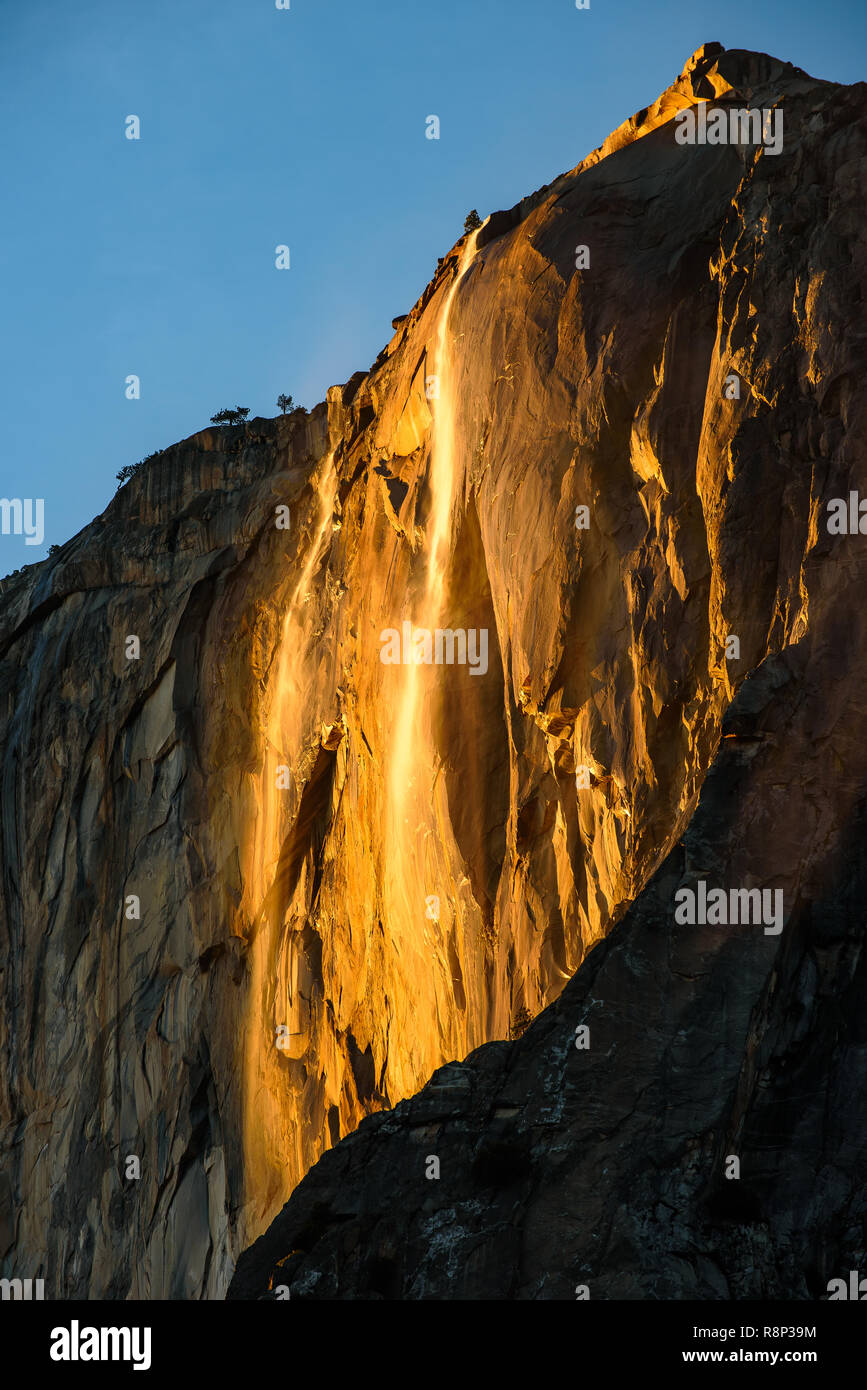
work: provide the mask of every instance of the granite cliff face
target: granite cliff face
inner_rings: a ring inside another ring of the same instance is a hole
[[[864,90],[821,82],[767,56],[705,46],[672,87],[579,166],[458,243],[376,362],[307,416],[204,431],[155,459],[61,555],[6,584],[0,617],[4,1002],[0,1265],[64,1297],[215,1297],[225,1292],[238,1254],[268,1226],[304,1173],[367,1115],[426,1090],[329,1152],[238,1269],[233,1293],[257,1297],[280,1279],[308,1296],[566,1296],[581,1281],[597,1296],[636,1296],[658,1270],[663,1296],[739,1296],[758,1287],[802,1290],[853,1242],[860,1212],[847,1206],[860,1148],[842,1099],[864,1087],[857,1023],[863,764],[858,732],[865,662],[858,597],[861,537],[829,534],[825,507],[863,479]],[[672,892],[697,878],[783,890],[784,930],[672,926]],[[676,112],[701,101],[784,114],[784,146],[678,143]],[[403,661],[444,632],[466,664]],[[725,1154],[742,1156],[740,1186],[719,1179]],[[589,1050],[571,1046],[580,1023],[591,1026]],[[424,1178],[426,1156],[440,1156],[440,1181]]]
[[[724,720],[722,742],[687,831],[626,915],[518,1042],[494,1042],[439,1070],[418,1096],[366,1121],[312,1169],[268,1231],[239,1260],[229,1297],[472,1299],[814,1299],[827,1297],[828,1282],[864,1267],[867,1250],[867,1130],[867,991],[863,907],[867,884],[865,760],[858,733],[864,699],[851,686],[827,699],[822,675],[828,651],[807,637],[786,653],[769,657],[744,684]],[[755,926],[678,925],[671,907],[678,889],[701,882],[781,887],[787,912],[778,936]],[[834,776],[846,821],[845,831],[820,793],[838,756],[845,767]],[[802,779],[795,797],[790,772],[796,764]],[[842,596],[857,603],[854,575]],[[833,634],[844,648],[846,621]],[[867,636],[860,618],[853,638]]]

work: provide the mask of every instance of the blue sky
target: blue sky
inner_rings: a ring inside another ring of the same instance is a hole
[[[67,540],[107,505],[119,468],[204,427],[215,410],[235,403],[272,416],[281,390],[312,407],[330,386],[369,366],[391,335],[391,317],[410,309],[474,206],[483,215],[512,203],[577,163],[628,115],[653,100],[705,40],[768,51],[827,79],[850,83],[867,77],[867,7],[862,0],[726,0],[726,4],[596,0],[583,12],[570,0],[293,0],[287,12],[264,0],[0,0],[0,117],[7,196],[0,234],[2,293],[0,496],[45,498],[45,546],[27,547],[19,536],[0,536],[0,574],[42,557],[49,543]],[[291,270],[275,269],[276,245],[290,245]],[[440,116],[441,140],[425,139],[425,117]],[[141,118],[141,140],[125,139],[125,118]],[[124,397],[128,374],[141,378],[141,399]]]

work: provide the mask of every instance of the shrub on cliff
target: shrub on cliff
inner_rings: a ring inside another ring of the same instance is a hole
[[[230,408],[219,411],[211,417],[211,422],[218,425],[226,424],[231,425],[235,425],[244,422],[249,414],[249,408],[243,407],[237,407],[233,409]]]
[[[464,232],[466,233],[474,231],[482,226],[482,221],[476,209],[473,209],[468,215],[465,220],[464,227]]]
[[[118,482],[118,489],[127,481],[138,474],[148,463],[160,456],[165,452],[162,448],[145,457],[134,464],[126,465],[119,470],[116,475]]]

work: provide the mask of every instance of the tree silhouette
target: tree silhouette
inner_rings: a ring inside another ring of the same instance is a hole
[[[163,454],[166,450],[160,449],[133,464],[123,466],[116,474],[119,487],[136,475],[155,459]]]
[[[244,422],[249,414],[249,408],[243,407],[237,407],[233,409],[230,408],[219,411],[211,417],[211,422],[218,425],[226,424],[231,425],[235,425]]]
[[[465,233],[471,232],[482,226],[482,221],[476,209],[473,209],[465,219],[464,228]]]
[[[292,409],[294,404],[292,395],[282,394],[278,396],[276,404],[283,414],[284,415]]]

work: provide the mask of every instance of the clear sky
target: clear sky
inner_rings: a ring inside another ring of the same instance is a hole
[[[0,0],[0,118],[6,195],[0,234],[2,293],[0,497],[45,498],[45,545],[27,547],[20,536],[0,536],[0,575],[43,556],[48,544],[69,539],[111,500],[117,469],[206,426],[216,409],[239,404],[272,416],[281,390],[309,407],[322,399],[328,386],[368,367],[391,335],[391,317],[411,308],[473,207],[483,216],[514,203],[575,164],[623,120],[670,85],[693,50],[708,40],[770,52],[820,77],[852,84],[867,77],[867,0],[596,0],[580,12],[572,0],[293,0],[287,11],[260,0]],[[426,116],[440,116],[440,140],[425,139]],[[289,245],[291,269],[275,268],[276,245]],[[141,139],[124,138],[128,115],[140,117]],[[140,377],[141,399],[126,400],[125,379]]]

